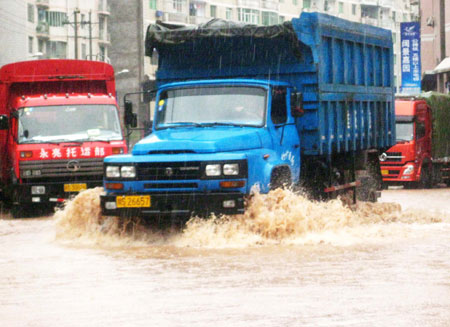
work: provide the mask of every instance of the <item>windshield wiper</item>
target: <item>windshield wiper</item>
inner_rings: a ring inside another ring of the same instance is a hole
[[[189,126],[200,127],[203,125],[195,122],[177,122],[175,123],[171,123],[174,125],[164,126],[157,128],[157,130],[160,130],[172,128],[189,127]]]
[[[209,123],[203,123],[200,125],[204,127],[215,126],[231,126],[238,127],[249,126],[253,126],[251,125],[241,123],[223,122],[211,122]]]

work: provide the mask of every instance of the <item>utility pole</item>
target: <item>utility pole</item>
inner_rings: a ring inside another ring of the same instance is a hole
[[[80,11],[77,7],[74,12],[74,26],[75,32],[74,36],[75,48],[75,59],[78,59],[78,15],[80,12]]]
[[[74,22],[67,21],[63,22],[64,25],[69,24],[69,25],[73,25],[74,29],[74,44],[75,50],[74,48],[75,54],[75,59],[78,59],[78,26],[79,24],[78,19],[78,15],[80,12],[81,11],[77,8],[76,8],[73,13],[74,15]],[[82,21],[81,24],[83,23]]]
[[[92,60],[92,54],[93,50],[92,43],[92,12],[90,9],[89,14],[89,23],[88,21],[89,27],[89,60]]]
[[[446,56],[446,50],[445,27],[445,0],[440,0],[439,3],[439,15],[440,13],[439,20],[439,41],[440,45],[439,60],[438,64],[444,60]],[[438,92],[445,92],[445,87],[444,74],[437,74],[437,88]]]

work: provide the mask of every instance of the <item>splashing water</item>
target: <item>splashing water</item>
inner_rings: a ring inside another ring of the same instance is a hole
[[[207,219],[194,217],[189,220],[182,230],[169,229],[164,231],[146,226],[139,218],[121,219],[114,217],[101,216],[99,196],[103,188],[96,188],[82,192],[66,204],[65,208],[55,213],[58,239],[83,240],[109,246],[116,244],[122,246],[127,243],[132,246],[153,245],[170,245],[180,247],[199,247],[214,248],[243,247],[274,244],[312,244],[327,243],[337,245],[348,245],[364,242],[376,241],[388,237],[403,237],[409,235],[415,226],[449,221],[447,216],[415,210],[403,211],[398,203],[368,203],[360,202],[353,208],[344,205],[339,199],[326,202],[311,201],[307,197],[288,190],[278,189],[267,194],[255,194],[249,201],[244,215],[213,217]]]

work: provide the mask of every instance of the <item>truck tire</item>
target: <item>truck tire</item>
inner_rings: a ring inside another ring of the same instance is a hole
[[[279,188],[284,188],[290,186],[292,182],[291,180],[291,176],[289,168],[285,167],[281,167],[279,168],[275,168],[273,172],[272,172],[270,184],[270,190],[273,190]]]
[[[30,216],[31,212],[30,208],[29,207],[25,205],[13,204],[10,211],[12,217],[15,218],[26,218]]]
[[[420,180],[417,183],[417,187],[420,188],[425,188],[427,189],[432,188],[433,184],[432,178],[433,178],[431,169],[424,164],[423,164],[421,172]]]
[[[365,173],[367,174],[360,177],[361,185],[357,189],[356,197],[357,195],[357,200],[361,201],[370,202],[377,202],[378,196],[378,191],[382,189],[383,185],[381,181],[380,172],[379,166],[371,161],[367,162]]]

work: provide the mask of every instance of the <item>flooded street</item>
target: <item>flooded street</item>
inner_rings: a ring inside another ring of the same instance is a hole
[[[98,217],[97,193],[88,191],[55,217],[13,220],[4,214],[0,220],[0,318],[2,326],[315,326],[450,326],[450,188],[427,190],[384,190],[380,204],[362,206],[353,212],[336,201],[325,205],[311,202],[287,191],[255,198],[247,214],[242,217],[204,221],[192,220],[184,231],[161,231],[137,225],[128,225],[113,219]]]

